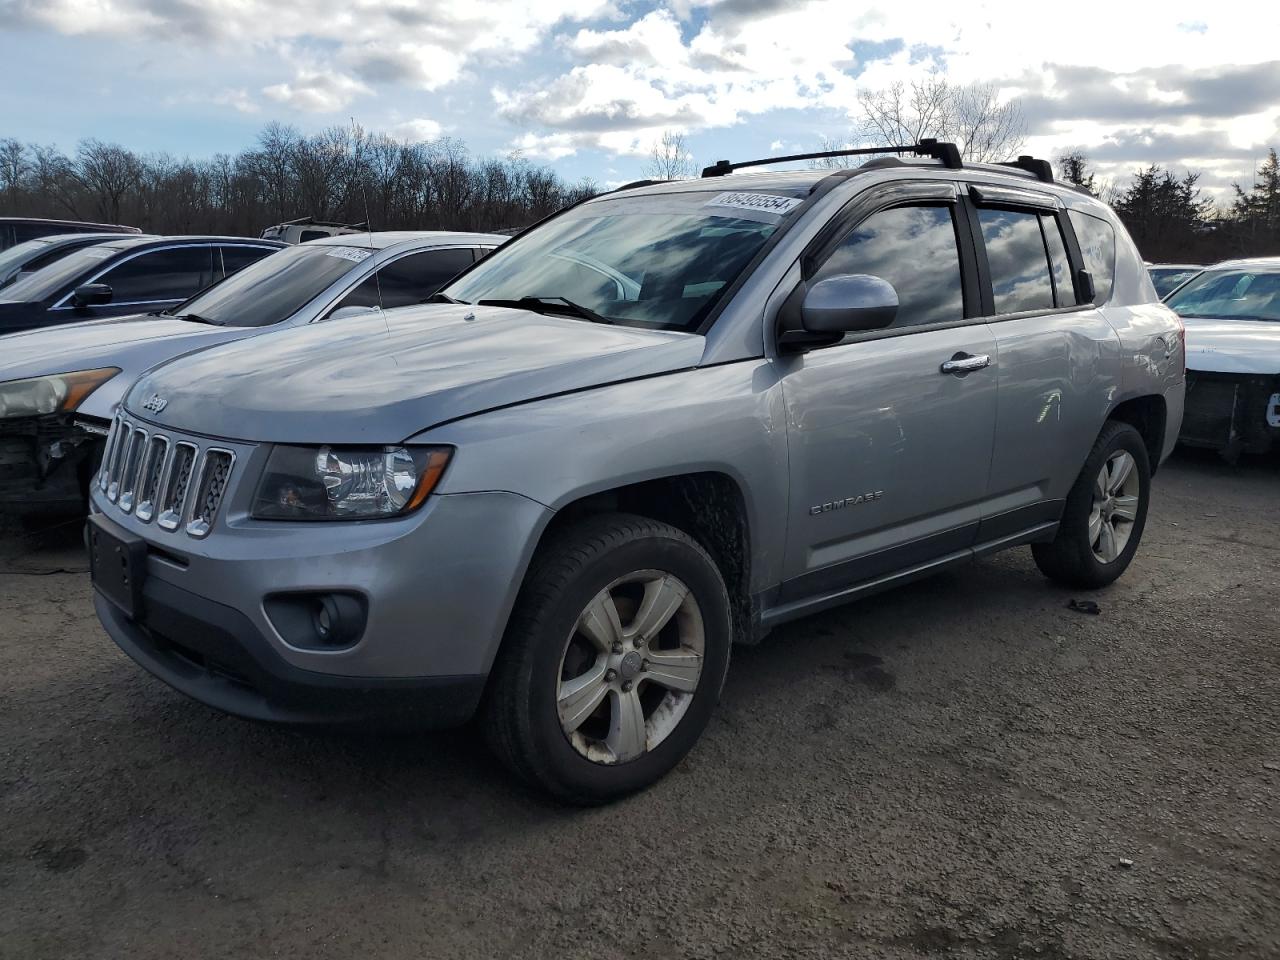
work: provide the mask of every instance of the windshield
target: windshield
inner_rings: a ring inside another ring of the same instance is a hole
[[[669,330],[694,330],[772,234],[788,211],[801,203],[799,199],[762,194],[698,192],[614,199],[582,205],[496,251],[474,269],[444,289],[445,295],[466,303],[542,298],[552,313],[558,299],[615,322]]]
[[[55,294],[69,283],[94,270],[106,260],[120,252],[119,248],[106,245],[95,245],[74,252],[20,279],[4,289],[0,295],[3,299],[27,302],[39,302]]]
[[[1280,272],[1220,271],[1208,271],[1188,282],[1169,298],[1166,304],[1185,319],[1220,319],[1280,322]]]
[[[1200,267],[1182,268],[1157,268],[1149,268],[1149,273],[1159,297],[1163,298],[1192,276],[1199,272]]]
[[[269,255],[169,311],[176,316],[191,314],[214,324],[239,327],[265,326],[286,320],[325,290],[328,286],[354,269],[375,252],[367,247],[326,245],[293,246]]]
[[[0,278],[12,270],[19,267],[43,253],[48,251],[50,244],[45,240],[37,239],[24,242],[0,252]]]

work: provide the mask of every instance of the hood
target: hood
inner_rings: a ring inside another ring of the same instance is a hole
[[[176,429],[230,439],[300,443],[396,443],[436,424],[490,409],[593,386],[693,367],[702,359],[704,337],[607,325],[508,308],[442,304],[398,309],[312,329],[289,330],[267,338],[205,350],[147,372],[127,395],[126,406],[136,415]],[[143,412],[142,404],[157,393],[166,403],[159,415]]]
[[[119,367],[122,371],[91,394],[77,412],[109,419],[126,390],[146,368],[199,348],[256,333],[257,329],[221,327],[180,320],[172,317],[134,315],[36,329],[6,336],[0,342],[0,381],[11,380],[106,367]]]
[[[1280,374],[1280,322],[1233,320],[1209,320],[1185,318],[1188,370],[1235,374]]]

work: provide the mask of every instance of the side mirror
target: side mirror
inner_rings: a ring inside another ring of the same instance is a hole
[[[90,306],[110,303],[113,297],[113,292],[110,285],[103,283],[89,283],[76,288],[73,293],[73,305],[77,308],[82,308]]]
[[[367,314],[376,311],[377,307],[352,305],[338,308],[325,319],[330,320],[339,320]]]
[[[878,277],[867,275],[837,275],[818,282],[807,289],[800,307],[801,324],[806,332],[814,334],[839,334],[885,328],[894,321],[899,305],[898,295],[890,283]]]

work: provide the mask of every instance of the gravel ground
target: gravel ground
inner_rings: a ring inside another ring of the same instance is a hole
[[[113,646],[95,621],[75,526],[0,543],[0,958],[417,957],[761,957],[1280,958],[1280,461],[1253,462],[1232,470],[1211,457],[1177,456],[1157,478],[1151,519],[1136,563],[1118,585],[1094,595],[1100,616],[1068,610],[1071,593],[1047,585],[1023,549],[787,627],[756,648],[737,650],[719,714],[687,762],[649,792],[603,810],[563,810],[511,783],[467,732],[391,737],[298,733],[221,717],[154,681]]]

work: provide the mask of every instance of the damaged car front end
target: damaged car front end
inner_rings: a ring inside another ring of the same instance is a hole
[[[82,503],[89,478],[95,470],[109,425],[108,421],[78,413],[80,406],[94,391],[121,372],[118,367],[108,367],[0,382],[0,507],[19,505],[48,505]]]
[[[1180,288],[1165,302],[1182,316],[1186,328],[1187,368],[1185,409],[1179,440],[1185,445],[1217,450],[1230,461],[1245,453],[1262,454],[1280,447],[1280,258],[1227,262],[1209,269]]]

